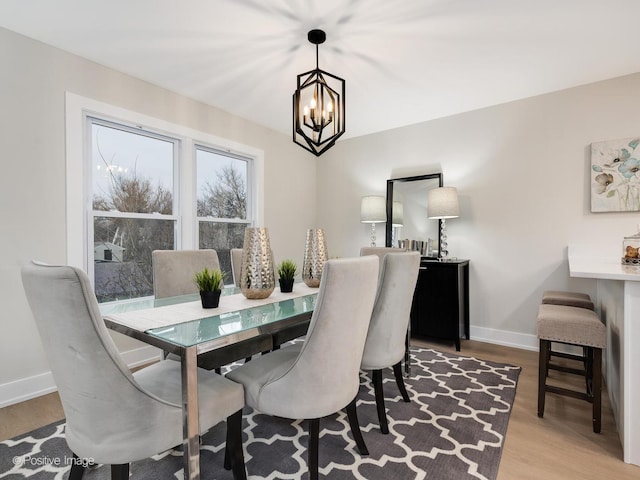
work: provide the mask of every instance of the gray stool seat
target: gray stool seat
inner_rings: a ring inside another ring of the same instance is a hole
[[[606,328],[594,311],[583,307],[549,304],[540,304],[537,319],[537,335],[540,343],[539,360],[538,407],[538,415],[541,419],[544,415],[545,399],[546,393],[553,393],[585,400],[593,404],[592,413],[593,428],[594,432],[599,433],[601,429],[601,413],[602,349],[606,348]],[[584,376],[586,381],[586,392],[581,392],[556,386],[547,385],[546,380],[551,369]],[[551,342],[556,342],[583,347],[584,356],[551,352]],[[582,362],[585,369],[578,369],[550,363],[552,355]]]
[[[549,290],[543,292],[542,299],[542,304],[546,304],[561,305],[585,308],[592,310],[594,310],[594,305],[589,295],[583,293],[567,291]]]
[[[575,345],[600,348],[606,348],[606,328],[596,313],[592,310],[573,306],[542,304],[539,308],[537,320],[537,332],[538,338],[555,342],[560,342]]]

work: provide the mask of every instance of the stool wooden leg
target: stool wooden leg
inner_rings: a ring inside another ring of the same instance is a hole
[[[586,394],[588,398],[593,398],[593,377],[594,373],[593,369],[594,361],[594,347],[584,347],[585,369]]]
[[[602,375],[602,349],[598,348],[593,348],[593,378],[592,382],[593,394],[593,431],[596,433],[600,433],[601,429],[601,397]]]
[[[544,414],[545,404],[545,400],[546,380],[548,369],[550,345],[550,341],[546,340],[540,339],[539,352],[539,368],[538,391],[538,417],[542,418]]]

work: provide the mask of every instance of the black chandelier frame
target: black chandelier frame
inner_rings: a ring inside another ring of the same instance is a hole
[[[345,91],[346,83],[344,79],[320,69],[318,61],[318,46],[326,40],[326,33],[321,30],[311,30],[308,34],[308,40],[316,46],[316,69],[297,75],[297,88],[293,95],[293,141],[315,155],[319,156],[334,145],[336,141],[345,131]],[[312,99],[309,107],[304,107],[305,97]]]

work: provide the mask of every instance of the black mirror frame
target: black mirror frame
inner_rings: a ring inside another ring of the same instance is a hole
[[[393,190],[394,182],[406,182],[435,179],[438,179],[439,187],[443,187],[443,174],[441,173],[428,174],[417,176],[399,178],[387,179],[386,200],[386,239],[385,244],[388,248],[392,246],[392,217],[393,195]],[[442,220],[438,220],[438,242],[440,241],[442,226]],[[438,258],[440,255],[440,251],[438,251]]]

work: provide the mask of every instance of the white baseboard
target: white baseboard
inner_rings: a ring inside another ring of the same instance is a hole
[[[479,327],[475,327],[471,326],[471,339],[482,342],[539,352],[539,341],[536,335],[530,334],[523,334],[512,332]],[[557,342],[553,344],[553,351],[558,352],[562,352],[577,355],[581,355],[582,351],[581,347],[563,344]]]
[[[525,334],[494,329],[489,328],[470,326],[470,336],[472,340],[522,349],[534,351],[538,351],[538,340],[536,335],[530,334]]]
[[[0,408],[15,404],[53,392],[57,390],[51,371],[3,384],[0,384]],[[122,357],[130,368],[134,368],[160,359],[161,357],[160,350],[154,347],[148,346],[122,352]]]

